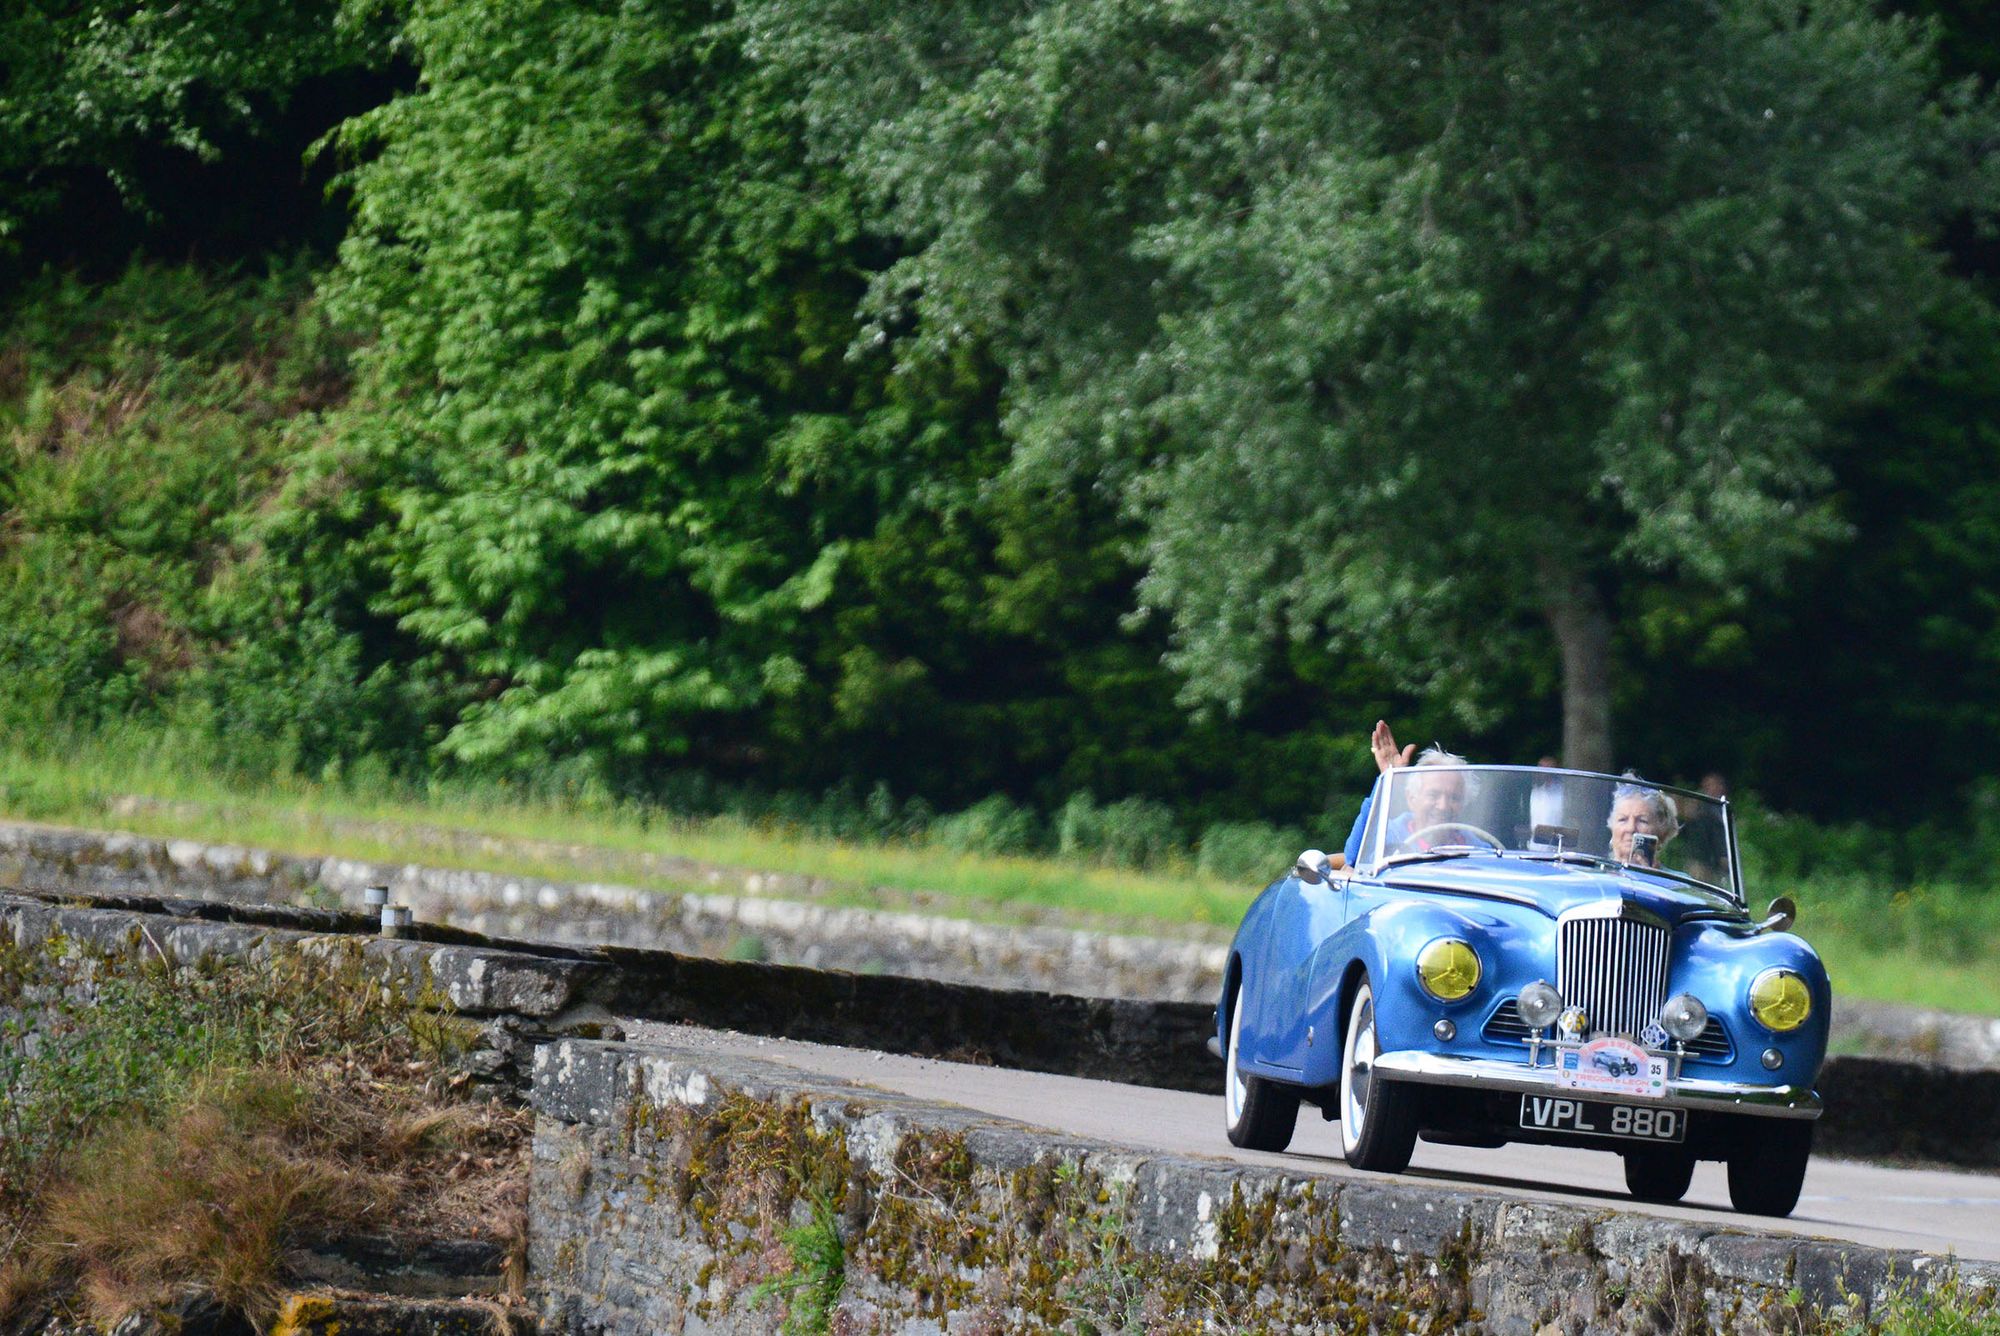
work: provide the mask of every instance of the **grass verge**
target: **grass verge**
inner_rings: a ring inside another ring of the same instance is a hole
[[[1243,885],[1197,875],[1184,863],[1151,872],[1058,859],[951,852],[916,839],[868,843],[822,837],[783,825],[722,817],[691,821],[645,806],[529,798],[497,786],[437,785],[420,792],[385,785],[375,792],[283,776],[252,782],[216,774],[162,748],[106,749],[85,744],[59,755],[0,749],[0,815],[253,845],[299,854],[431,862],[554,879],[614,876],[631,884],[673,890],[710,887],[658,869],[657,860],[679,858],[740,869],[824,878],[832,884],[824,899],[858,906],[911,907],[1002,922],[1098,920],[1171,933],[1232,928],[1250,896]],[[118,806],[128,794],[169,804],[155,811]],[[1298,851],[1272,851],[1274,876]]]

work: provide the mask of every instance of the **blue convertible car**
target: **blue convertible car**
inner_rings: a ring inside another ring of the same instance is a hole
[[[1395,769],[1378,781],[1352,867],[1310,849],[1251,905],[1233,941],[1218,1007],[1216,1049],[1226,1059],[1226,1132],[1237,1146],[1279,1151],[1289,1144],[1302,1101],[1338,1121],[1350,1164],[1397,1173],[1408,1165],[1416,1139],[1483,1147],[1519,1140],[1619,1151],[1631,1193],[1645,1201],[1677,1201],[1687,1190],[1697,1158],[1725,1161],[1732,1205],[1746,1212],[1785,1216],[1797,1202],[1821,1103],[1813,1087],[1825,1054],[1831,994],[1821,960],[1790,928],[1794,907],[1781,898],[1760,921],[1747,913],[1728,805],[1705,795],[1606,775],[1528,767],[1442,765]]]

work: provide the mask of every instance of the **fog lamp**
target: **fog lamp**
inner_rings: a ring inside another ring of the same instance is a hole
[[[1753,981],[1749,990],[1749,1007],[1755,1019],[1769,1030],[1780,1033],[1794,1030],[1804,1023],[1811,1011],[1810,990],[1802,977],[1789,969],[1773,968],[1760,973]]]
[[[1463,940],[1445,938],[1431,942],[1418,953],[1416,967],[1418,978],[1427,992],[1442,1001],[1456,1001],[1468,995],[1478,983],[1481,973],[1479,958],[1471,946]]]
[[[1682,993],[1669,999],[1661,1011],[1659,1019],[1662,1026],[1670,1035],[1684,1043],[1695,1040],[1705,1029],[1708,1021],[1708,1011],[1704,1004],[1692,994]]]
[[[1524,1024],[1532,1030],[1540,1030],[1554,1022],[1562,1010],[1562,999],[1556,989],[1547,982],[1538,980],[1523,987],[1517,1001],[1517,1010]]]

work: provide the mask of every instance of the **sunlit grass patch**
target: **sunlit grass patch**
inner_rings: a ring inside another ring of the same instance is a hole
[[[233,781],[153,738],[151,745],[126,749],[84,742],[59,754],[0,751],[0,812],[20,818],[116,827],[144,834],[208,839],[313,856],[332,854],[384,861],[430,862],[553,879],[607,878],[661,890],[714,889],[659,869],[661,858],[825,879],[822,898],[831,903],[907,908],[996,921],[1105,920],[1167,934],[1232,928],[1256,886],[1200,875],[1185,860],[1151,871],[1074,860],[959,852],[914,838],[884,842],[844,841],[773,822],[727,817],[687,819],[630,804],[594,804],[525,797],[498,786],[436,785],[417,790],[386,784],[375,790],[287,777]],[[1272,849],[1269,876],[1281,873],[1298,851]],[[128,794],[169,804],[157,810],[117,805]]]

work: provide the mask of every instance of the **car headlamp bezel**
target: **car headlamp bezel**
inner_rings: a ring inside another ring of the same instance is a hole
[[[1755,976],[1746,993],[1747,1008],[1756,1022],[1772,1034],[1786,1034],[1798,1030],[1812,1016],[1813,1002],[1810,985],[1797,970],[1779,966],[1765,969]],[[1781,994],[1772,994],[1772,989],[1781,990]],[[1796,1016],[1789,1014],[1796,1007]]]
[[[1432,940],[1416,953],[1414,970],[1420,985],[1428,995],[1441,1002],[1453,1003],[1462,1001],[1476,990],[1483,976],[1483,963],[1471,943],[1459,937],[1441,937]]]

